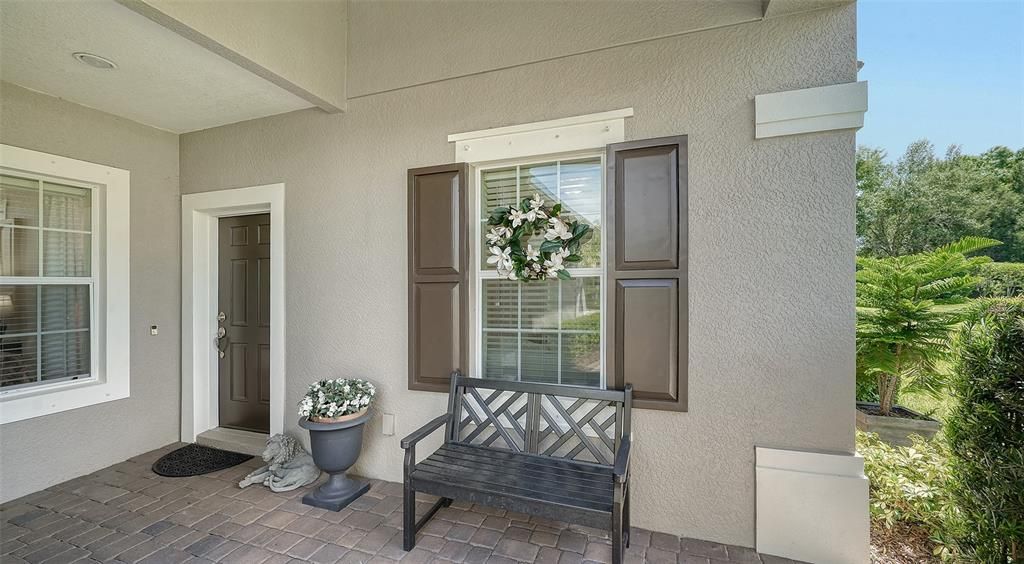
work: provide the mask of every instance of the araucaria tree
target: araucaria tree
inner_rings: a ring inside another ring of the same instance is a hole
[[[875,380],[882,415],[889,416],[901,390],[912,388],[935,392],[943,385],[943,377],[936,364],[949,356],[949,332],[963,319],[960,314],[936,307],[936,305],[962,303],[980,279],[973,274],[980,264],[990,261],[989,257],[969,257],[965,255],[1000,244],[995,240],[978,237],[967,237],[925,253],[883,258],[857,257],[857,353],[858,373]]]

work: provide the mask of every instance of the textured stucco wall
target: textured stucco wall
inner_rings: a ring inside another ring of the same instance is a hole
[[[453,161],[446,134],[627,107],[636,108],[626,125],[627,139],[689,134],[690,359],[689,413],[635,412],[634,522],[637,526],[748,546],[754,543],[754,445],[853,452],[854,292],[854,132],[848,131],[754,140],[754,94],[855,81],[855,8],[849,6],[673,37],[352,99],[344,116],[306,110],[181,136],[181,186],[184,193],[280,182],[286,183],[287,247],[287,407],[295,406],[309,382],[325,376],[363,376],[380,384],[379,411],[397,414],[396,436],[382,436],[379,415],[370,425],[358,472],[391,480],[401,480],[400,438],[445,409],[444,395],[407,391],[406,246],[406,168]],[[285,430],[305,437],[290,410]]]
[[[0,142],[12,145],[129,170],[131,174],[131,241],[130,245],[131,315],[130,339],[131,361],[131,398],[1,425],[0,434],[0,503],[102,468],[177,440],[179,424],[180,366],[180,200],[178,190],[178,136],[5,83],[0,83]],[[160,336],[149,336],[149,325],[160,325]]]
[[[521,0],[512,2],[459,0],[425,2],[420,0],[349,0],[349,97],[357,96],[595,50],[642,40],[760,19],[762,15],[762,0],[645,0],[641,3],[616,0],[559,1]]]

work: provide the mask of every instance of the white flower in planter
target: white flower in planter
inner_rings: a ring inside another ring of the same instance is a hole
[[[308,418],[333,418],[357,413],[370,405],[376,393],[375,387],[367,381],[359,379],[346,379],[340,378],[331,380],[321,380],[310,385],[306,394],[299,404],[299,415]]]

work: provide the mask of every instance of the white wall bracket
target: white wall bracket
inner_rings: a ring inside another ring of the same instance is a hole
[[[865,81],[757,95],[755,99],[755,138],[762,138],[843,129],[858,129],[863,126],[863,121],[868,105],[868,87]]]

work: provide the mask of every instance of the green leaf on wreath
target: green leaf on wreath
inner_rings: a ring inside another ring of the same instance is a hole
[[[557,241],[546,241],[541,245],[540,250],[541,252],[546,253],[554,252],[560,250],[562,246],[561,242]]]
[[[572,254],[563,259],[567,262],[580,262],[582,259],[581,255],[577,254]]]
[[[562,280],[567,280],[571,279],[571,275],[565,270],[559,270],[557,274],[558,278]]]
[[[562,203],[557,203],[559,204],[554,205],[551,210],[551,215],[555,217],[559,216],[561,212],[562,208]]]

